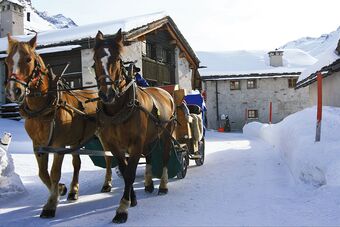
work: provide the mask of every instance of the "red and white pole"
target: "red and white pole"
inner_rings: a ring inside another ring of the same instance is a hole
[[[269,124],[273,123],[272,122],[272,102],[270,102],[269,111]]]
[[[321,137],[321,130],[322,112],[322,75],[319,71],[317,74],[317,96],[318,94],[317,101],[317,116],[316,133],[315,142],[319,142]]]

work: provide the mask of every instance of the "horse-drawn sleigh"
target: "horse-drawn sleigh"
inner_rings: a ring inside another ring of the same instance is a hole
[[[25,125],[26,130],[33,142],[34,149],[39,168],[39,176],[50,192],[50,196],[44,206],[40,216],[46,218],[54,217],[60,195],[66,194],[66,186],[59,183],[61,175],[61,167],[64,155],[68,153],[73,154],[74,173],[68,200],[77,200],[79,187],[78,181],[80,166],[79,154],[98,155],[104,155],[106,172],[102,192],[110,191],[112,186],[112,163],[116,161],[125,183],[124,193],[112,222],[119,223],[126,222],[128,215],[128,206],[137,206],[137,201],[133,186],[137,166],[141,157],[144,156],[146,161],[145,172],[145,192],[152,192],[154,188],[152,177],[156,174],[160,179],[159,194],[167,194],[168,174],[175,175],[179,178],[184,178],[186,173],[190,158],[195,159],[197,165],[202,165],[204,161],[204,142],[201,107],[184,104],[185,93],[183,90],[173,91],[173,96],[163,89],[152,87],[143,89],[137,86],[133,79],[125,69],[124,64],[120,57],[123,46],[123,37],[120,30],[113,40],[106,40],[101,32],[98,32],[94,49],[94,67],[98,91],[88,90],[75,90],[67,87],[61,77],[56,77],[48,70],[43,61],[35,52],[36,42],[36,36],[28,42],[20,42],[8,36],[8,54],[6,61],[8,72],[6,92],[10,100],[21,103],[20,113],[26,118]],[[99,146],[94,146],[95,151],[90,149],[94,134],[98,137],[103,151],[98,150]],[[52,167],[49,174],[48,170],[48,153],[55,153]],[[160,168],[153,168],[157,163]]]

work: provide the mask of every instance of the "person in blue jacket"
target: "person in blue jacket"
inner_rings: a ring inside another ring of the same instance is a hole
[[[138,86],[143,87],[148,87],[150,86],[146,80],[144,79],[140,73],[140,68],[139,68],[135,66],[134,65],[133,69],[136,82]]]

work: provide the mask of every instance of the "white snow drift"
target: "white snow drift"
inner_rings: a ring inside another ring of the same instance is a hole
[[[252,136],[256,136],[275,146],[279,150],[286,161],[294,177],[302,181],[315,186],[329,185],[340,186],[340,138],[339,134],[340,130],[340,108],[330,107],[323,107],[323,115],[321,135],[321,142],[315,142],[316,120],[316,107],[311,107],[291,115],[286,118],[281,122],[271,125],[254,122],[247,124],[243,129],[244,134]]]

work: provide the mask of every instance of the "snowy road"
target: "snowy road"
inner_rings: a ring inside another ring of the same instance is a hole
[[[174,179],[169,182],[169,194],[164,196],[157,196],[156,192],[150,195],[144,193],[143,178],[143,167],[139,167],[135,187],[139,206],[129,209],[129,219],[125,226],[235,226],[246,225],[269,226],[297,225],[301,226],[312,225],[322,226],[329,225],[340,225],[340,191],[330,187],[313,188],[294,181],[288,168],[276,150],[271,146],[259,139],[247,138],[242,134],[236,133],[227,133],[208,132],[206,136],[206,162],[202,167],[196,167],[192,162],[185,179],[181,180]],[[115,187],[111,193],[105,194],[99,193],[104,177],[104,170],[94,167],[88,157],[82,157],[82,170],[80,178],[80,197],[78,203],[68,203],[63,196],[60,202],[55,219],[46,220],[38,217],[47,196],[47,191],[38,178],[36,164],[32,154],[19,153],[13,155],[16,171],[20,176],[28,192],[10,201],[0,201],[0,226],[112,226],[111,221],[122,193],[123,181],[115,175],[113,181]],[[63,166],[62,181],[68,184],[71,178],[71,160],[67,157]]]

